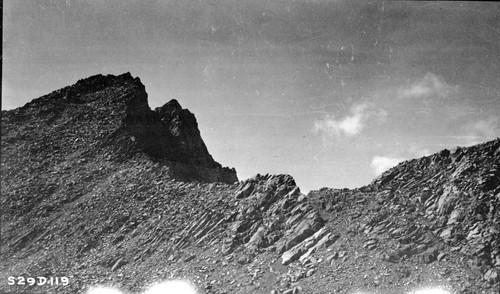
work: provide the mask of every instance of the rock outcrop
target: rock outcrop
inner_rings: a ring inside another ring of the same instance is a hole
[[[108,75],[96,75],[79,81],[74,85],[63,88],[33,101],[18,109],[2,112],[2,138],[9,144],[4,147],[16,149],[16,160],[28,160],[32,156],[43,156],[53,164],[61,161],[68,157],[86,156],[108,160],[124,160],[143,155],[170,166],[174,176],[187,180],[191,179],[232,183],[237,181],[235,169],[224,168],[211,157],[201,137],[196,119],[190,111],[182,108],[175,99],[154,110],[149,109],[145,88],[139,78],[133,78],[129,72],[118,76]]]
[[[377,249],[381,259],[391,263],[435,264],[462,263],[466,271],[474,272],[485,281],[498,285],[497,275],[500,271],[500,174],[499,170],[500,154],[500,139],[467,148],[458,148],[452,152],[445,150],[433,155],[404,162],[384,173],[369,185],[358,189],[350,190],[325,189],[311,192],[309,196],[317,207],[328,214],[350,220],[350,229],[363,237],[363,248],[369,251]],[[472,291],[464,276],[454,275],[448,270],[449,279],[460,285],[463,292]]]

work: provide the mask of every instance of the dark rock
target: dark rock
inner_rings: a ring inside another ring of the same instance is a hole
[[[247,264],[251,262],[252,258],[250,255],[245,254],[241,255],[241,256],[237,258],[237,263],[241,265],[243,265]]]
[[[363,248],[365,248],[369,250],[371,250],[377,247],[378,240],[376,239],[371,239],[367,241],[366,241],[363,246]]]
[[[193,255],[190,255],[184,259],[184,262],[188,262],[196,258],[196,255],[192,254]]]
[[[245,198],[248,197],[253,190],[254,188],[254,184],[250,182],[247,182],[242,188],[236,192],[235,197],[237,199]]]
[[[437,257],[439,253],[439,251],[437,248],[433,247],[420,254],[422,261],[423,262],[427,264],[431,263],[437,260]]]
[[[338,254],[336,251],[334,254],[330,255],[326,258],[326,261],[330,263],[334,260],[336,260],[338,258]]]
[[[324,221],[318,214],[314,214],[306,218],[301,221],[294,229],[290,234],[288,241],[286,241],[285,246],[280,250],[288,250],[301,242],[308,237],[312,235],[320,229],[324,225]]]

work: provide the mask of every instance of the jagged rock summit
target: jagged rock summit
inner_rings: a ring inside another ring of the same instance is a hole
[[[2,112],[2,138],[25,155],[45,156],[57,161],[67,156],[88,156],[122,160],[142,155],[146,155],[155,160],[170,165],[174,175],[181,178],[232,183],[237,181],[235,169],[224,168],[211,157],[200,135],[196,118],[189,110],[183,109],[175,99],[152,111],[148,105],[145,88],[139,78],[133,78],[129,72],[118,76],[108,75],[97,75],[80,80],[76,84],[66,87],[34,100],[19,109]]]

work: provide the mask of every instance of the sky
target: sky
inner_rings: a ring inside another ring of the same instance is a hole
[[[402,161],[461,146],[468,146],[500,137],[500,4],[491,2],[455,2],[279,0],[180,0],[176,1],[78,0],[5,0],[3,4],[2,109],[18,108],[31,100],[95,74],[120,74],[126,72],[139,77],[146,87],[150,108],[156,108],[174,98],[196,115],[202,137],[214,159],[224,166],[235,167],[240,181],[259,174],[291,174],[303,192],[324,187],[353,188],[368,184],[382,172]]]

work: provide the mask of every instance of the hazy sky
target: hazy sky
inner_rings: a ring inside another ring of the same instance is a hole
[[[128,71],[141,78],[149,95],[150,107],[155,108],[174,98],[196,115],[203,138],[215,160],[226,166],[235,167],[241,180],[259,173],[287,173],[293,176],[303,191],[325,187],[357,187],[369,183],[377,174],[400,161],[418,157],[444,149],[487,141],[500,135],[500,4],[480,2],[387,2],[260,0],[139,1],[109,0],[78,1],[6,0],[4,4],[2,100],[2,110],[18,107],[35,98],[94,74],[120,74]]]

